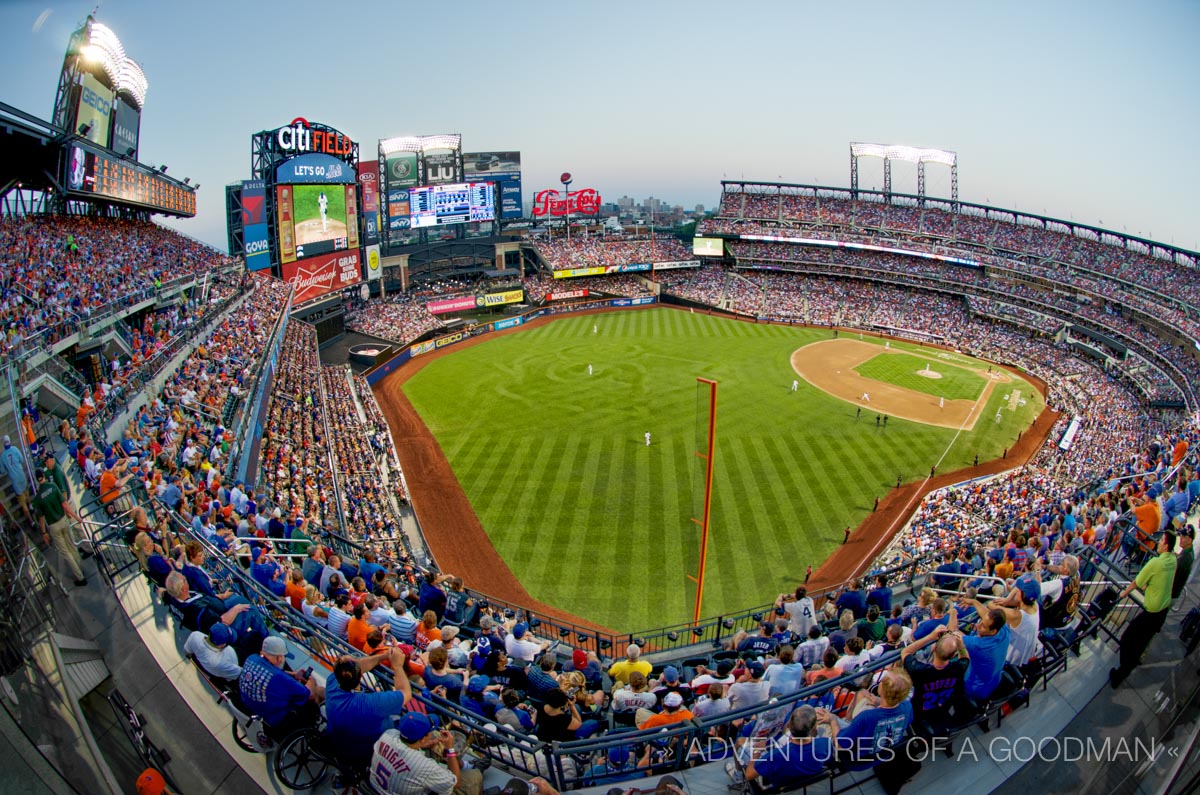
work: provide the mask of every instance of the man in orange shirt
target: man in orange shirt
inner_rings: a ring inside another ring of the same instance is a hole
[[[663,699],[663,711],[652,715],[642,723],[637,726],[640,730],[656,728],[690,720],[694,717],[691,711],[683,707],[683,697],[677,692],[670,692]]]
[[[287,583],[285,585],[285,597],[288,598],[293,608],[300,611],[306,595],[305,583],[302,571],[298,567],[290,570]]]
[[[350,644],[361,651],[365,648],[368,636],[373,628],[367,619],[367,609],[365,605],[360,603],[353,608],[352,616],[347,625],[347,639]]]
[[[1140,541],[1147,542],[1151,535],[1158,532],[1161,522],[1161,513],[1157,501],[1150,491],[1133,510],[1136,518],[1139,531],[1138,535]]]

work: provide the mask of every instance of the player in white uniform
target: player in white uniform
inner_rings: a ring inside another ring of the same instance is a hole
[[[865,402],[870,402],[869,393],[865,392],[861,396],[860,400],[861,400]]]
[[[593,367],[590,363],[587,368],[588,374],[590,377],[593,373]]]
[[[327,220],[328,197],[323,190],[319,195],[318,201],[320,214],[322,222],[322,230],[327,231]]]
[[[939,408],[942,409],[944,408],[944,397],[939,397]]]
[[[798,390],[798,380],[794,379],[791,386],[791,391],[794,392]]]
[[[645,441],[646,446],[650,446],[651,442],[651,433],[647,431],[644,435]]]

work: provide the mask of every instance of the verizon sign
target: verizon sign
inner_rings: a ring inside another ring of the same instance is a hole
[[[283,280],[296,286],[294,302],[298,304],[313,300],[329,293],[357,284],[361,279],[360,257],[358,251],[352,251],[320,256],[285,264],[282,268]]]

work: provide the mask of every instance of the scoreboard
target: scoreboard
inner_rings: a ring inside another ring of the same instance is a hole
[[[196,210],[195,191],[140,164],[74,145],[68,166],[67,184],[70,191],[113,200],[179,216],[194,217]]]
[[[492,221],[495,217],[494,187],[492,183],[473,182],[410,188],[409,192],[411,228],[417,228],[477,221]]]

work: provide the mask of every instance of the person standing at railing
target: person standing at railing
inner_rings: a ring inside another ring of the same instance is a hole
[[[1181,605],[1181,597],[1190,577],[1194,562],[1194,553],[1193,544],[1195,530],[1186,523],[1186,516],[1179,514],[1175,520],[1178,527],[1179,543],[1181,550],[1177,557],[1177,565],[1172,587],[1172,599],[1175,603],[1173,610],[1178,611]]]
[[[81,522],[80,517],[70,503],[69,498],[47,479],[45,470],[39,469],[37,475],[37,487],[33,502],[33,506],[38,515],[38,521],[43,533],[43,539],[49,545],[52,541],[74,576],[74,585],[85,587],[88,583],[82,572],[80,556],[72,537],[68,517],[76,522]]]
[[[12,487],[22,511],[29,522],[33,522],[34,518],[30,511],[29,503],[30,499],[29,488],[29,481],[25,467],[25,459],[20,449],[14,446],[9,435],[4,435],[3,440],[4,449],[0,456],[0,467],[10,478]]]
[[[1122,600],[1139,588],[1143,592],[1142,609],[1128,624],[1120,640],[1120,664],[1109,672],[1110,682],[1114,688],[1118,687],[1140,662],[1141,658],[1154,636],[1162,627],[1165,622],[1170,604],[1172,586],[1177,565],[1174,549],[1176,542],[1176,535],[1170,530],[1163,532],[1157,546],[1157,555],[1146,563],[1136,577],[1119,595]]]

